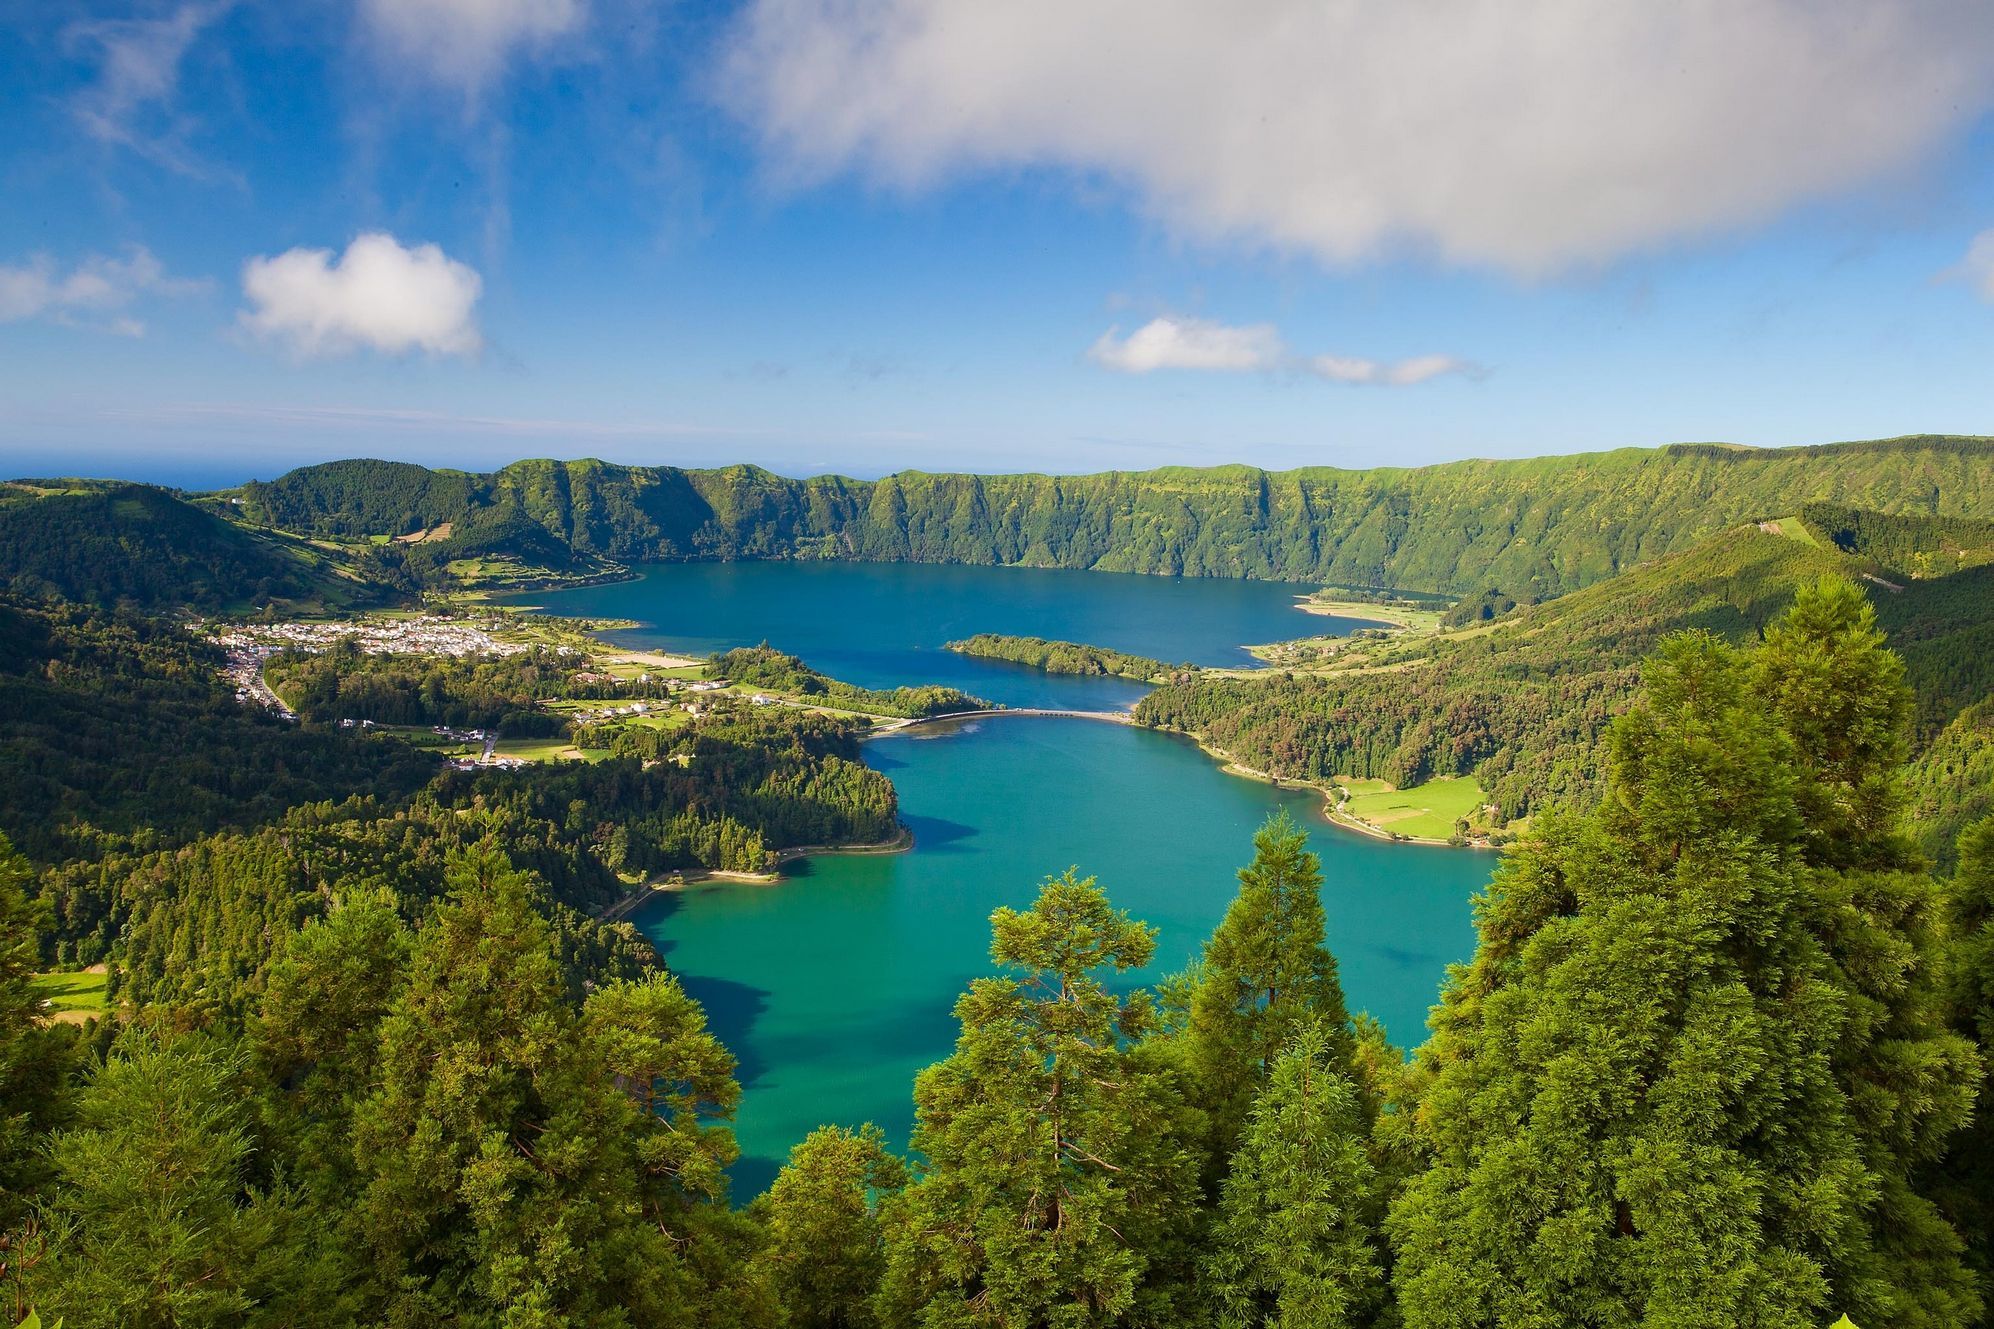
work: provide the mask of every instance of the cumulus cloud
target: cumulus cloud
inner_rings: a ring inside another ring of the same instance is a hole
[[[65,271],[48,255],[35,255],[20,264],[0,265],[0,323],[47,317],[65,325],[136,337],[146,331],[142,322],[124,311],[144,296],[179,296],[203,289],[204,283],[170,277],[158,259],[143,247],[134,247],[122,258],[90,255]]]
[[[86,133],[100,141],[129,148],[163,166],[195,177],[210,174],[185,143],[193,123],[175,107],[182,64],[198,34],[227,10],[228,3],[185,4],[162,18],[90,21],[73,24],[64,31],[65,43],[74,51],[96,57],[96,77],[71,100],[71,110]]]
[[[1089,358],[1103,367],[1130,374],[1145,374],[1163,369],[1235,372],[1286,372],[1306,374],[1339,383],[1408,386],[1451,374],[1479,375],[1482,371],[1475,363],[1448,355],[1425,355],[1394,362],[1327,354],[1303,357],[1292,352],[1272,324],[1234,326],[1191,317],[1162,314],[1124,337],[1113,327],[1090,347]]]
[[[1967,281],[1981,298],[1994,303],[1994,228],[1980,233],[1971,243],[1965,256],[1953,274]]]
[[[305,356],[343,354],[363,347],[393,354],[417,350],[439,355],[470,355],[481,349],[482,340],[473,312],[483,286],[478,272],[429,243],[406,248],[385,232],[359,235],[338,258],[328,249],[295,248],[277,256],[252,258],[245,264],[241,282],[250,307],[241,312],[241,324],[257,335],[283,342]]]
[[[878,0],[749,0],[724,67],[722,96],[758,130],[775,161],[802,184],[851,169],[891,185],[920,189],[961,170],[1045,167],[1104,175],[1125,185],[1152,212],[1187,236],[1240,238],[1340,263],[1410,246],[1451,261],[1535,274],[1603,260],[1682,237],[1760,222],[1803,200],[1837,194],[1914,166],[1994,103],[1994,9],[1981,0],[1684,0],[1664,5],[1578,0],[1402,4],[1384,0],[1261,0],[1247,7],[1196,0]]]
[[[1110,329],[1090,348],[1090,359],[1106,367],[1128,373],[1147,373],[1162,369],[1249,371],[1276,368],[1287,356],[1277,331],[1270,325],[1230,326],[1200,319],[1165,315],[1154,319],[1123,338],[1118,336],[1119,329]]]
[[[436,82],[474,92],[487,83],[516,51],[539,47],[579,29],[586,20],[585,0],[363,0],[359,11],[369,30],[385,50]]]

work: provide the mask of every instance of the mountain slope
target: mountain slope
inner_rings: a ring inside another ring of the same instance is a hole
[[[208,611],[264,605],[276,600],[309,605],[341,604],[364,593],[365,587],[335,575],[322,555],[295,541],[250,531],[157,488],[141,484],[45,481],[0,484],[0,590],[45,597],[52,593],[80,603],[107,605],[125,601],[150,610],[186,605]]]
[[[1050,566],[1166,574],[1281,579],[1465,593],[1497,586],[1518,599],[1543,598],[1595,583],[1647,559],[1682,550],[1729,525],[1788,515],[1813,502],[1853,506],[1889,514],[1994,519],[1994,439],[1918,437],[1771,451],[1697,444],[1515,461],[1466,461],[1412,469],[1263,471],[1241,466],[1073,476],[902,473],[872,482],[829,476],[796,481],[748,465],[707,470],[534,460],[476,477],[379,462],[344,462],[302,469],[240,491],[250,519],[293,530],[354,535],[401,534],[493,510],[517,510],[579,553],[622,561],[803,557]]]
[[[1525,816],[1551,803],[1582,806],[1597,797],[1601,781],[1598,737],[1638,690],[1640,662],[1670,633],[1699,628],[1737,642],[1751,639],[1788,606],[1800,585],[1827,575],[1858,576],[1874,566],[1827,546],[1745,525],[1562,598],[1514,611],[1493,623],[1426,638],[1353,643],[1311,670],[1188,679],[1156,690],[1137,707],[1139,722],[1197,734],[1247,765],[1287,777],[1321,781],[1340,775],[1411,785],[1434,777],[1474,774],[1505,820]],[[1869,581],[1882,629],[1905,658],[1917,701],[1917,750],[1925,751],[1994,686],[1994,567],[1980,568],[1896,591]],[[1954,751],[1929,779],[1947,779],[1977,761],[1970,725],[1948,735]],[[1919,797],[1928,821],[1960,798],[1946,793]]]

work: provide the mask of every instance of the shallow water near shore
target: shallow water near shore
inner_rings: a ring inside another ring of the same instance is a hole
[[[1417,1044],[1446,966],[1472,953],[1471,896],[1486,884],[1496,858],[1485,852],[1388,844],[1326,824],[1318,793],[1231,777],[1187,739],[1095,720],[995,716],[919,729],[866,743],[866,761],[892,778],[916,846],[904,854],[814,857],[787,865],[777,884],[713,883],[658,896],[631,916],[707,1009],[713,1028],[741,1060],[739,1197],[764,1189],[790,1147],[817,1124],[877,1122],[900,1145],[911,1127],[913,1076],[950,1051],[957,1031],[951,1006],[971,978],[991,972],[988,914],[999,905],[1028,906],[1040,881],[1072,865],[1097,877],[1116,905],[1159,929],[1156,962],[1118,983],[1148,983],[1188,963],[1230,903],[1255,827],[1281,807],[1307,827],[1324,867],[1328,927],[1352,1010],[1370,1010],[1402,1045]],[[1145,689],[1119,680],[1055,679],[1010,665],[962,659],[938,649],[943,641],[986,629],[1079,640],[1171,659],[1247,664],[1234,643],[1347,630],[1357,625],[1293,610],[1297,586],[894,565],[774,564],[659,566],[633,582],[535,597],[554,613],[627,617],[653,625],[616,634],[623,644],[699,651],[766,639],[840,678],[875,687],[940,680],[1012,705],[1107,709],[1128,705]]]

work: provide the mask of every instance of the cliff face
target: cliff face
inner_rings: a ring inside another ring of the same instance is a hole
[[[1052,566],[1163,574],[1282,579],[1464,593],[1498,585],[1513,594],[1554,595],[1597,582],[1643,560],[1682,549],[1737,522],[1789,515],[1809,503],[1841,504],[1881,513],[1994,518],[1994,439],[1920,438],[1765,451],[1700,444],[1515,461],[1468,461],[1411,469],[1262,471],[1244,466],[1071,476],[902,473],[871,482],[832,477],[789,479],[748,465],[707,470],[534,460],[481,476],[364,460],[309,467],[243,491],[245,513],[272,526],[330,534],[399,534],[469,517],[521,514],[580,553],[630,560],[814,557]]]

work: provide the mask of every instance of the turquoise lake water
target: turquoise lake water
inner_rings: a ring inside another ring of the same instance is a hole
[[[950,1009],[970,977],[990,972],[988,914],[1000,904],[1028,905],[1042,879],[1071,865],[1098,877],[1114,903],[1160,930],[1156,964],[1130,980],[1145,982],[1184,966],[1223,914],[1258,823],[1283,806],[1307,827],[1324,866],[1328,928],[1352,1009],[1376,1014],[1401,1044],[1416,1043],[1446,965],[1472,953],[1470,900],[1495,865],[1486,852],[1386,844],[1327,825],[1315,794],[1230,777],[1188,740],[1098,721],[999,716],[870,741],[865,759],[893,779],[916,847],[903,855],[819,857],[791,865],[778,885],[711,885],[660,898],[636,916],[742,1063],[737,1192],[745,1198],[764,1187],[790,1146],[817,1124],[877,1122],[899,1143],[911,1127],[913,1074],[949,1052],[957,1030]],[[1236,644],[1354,627],[1293,610],[1294,586],[983,568],[775,563],[658,566],[639,581],[535,597],[553,612],[633,618],[648,626],[617,635],[627,644],[701,650],[766,639],[836,676],[873,687],[941,680],[1010,704],[1105,709],[1129,703],[1142,689],[1115,681],[1062,679],[940,652],[941,642],[984,629],[1081,640],[1176,660],[1236,662]]]

